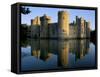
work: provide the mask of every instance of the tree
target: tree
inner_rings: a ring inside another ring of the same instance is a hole
[[[25,15],[30,13],[31,12],[29,8],[27,8],[24,6],[25,7],[21,7],[20,10],[22,14],[26,14]]]

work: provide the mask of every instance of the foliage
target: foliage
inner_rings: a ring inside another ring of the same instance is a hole
[[[27,15],[25,14],[29,14],[31,12],[29,8],[23,7],[20,8],[21,13]]]
[[[22,24],[20,27],[20,36],[22,40],[27,38],[27,36],[28,26],[26,24]]]

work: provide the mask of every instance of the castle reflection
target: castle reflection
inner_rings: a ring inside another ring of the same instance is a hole
[[[77,40],[40,40],[30,39],[32,40],[28,40],[27,45],[30,45],[31,49],[31,56],[35,56],[34,57],[45,62],[49,60],[52,56],[53,54],[56,55],[57,55],[57,66],[65,68],[68,66],[68,63],[70,59],[69,58],[69,53],[73,54],[74,56],[75,54],[75,61],[82,59],[89,51],[89,47],[90,41],[89,39]]]

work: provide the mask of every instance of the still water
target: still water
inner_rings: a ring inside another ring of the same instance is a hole
[[[23,41],[21,44],[21,71],[39,70],[55,69],[72,68],[79,68],[90,67],[94,67],[95,65],[95,46],[92,42],[91,43],[89,39],[79,40],[37,40],[31,39],[29,40]]]

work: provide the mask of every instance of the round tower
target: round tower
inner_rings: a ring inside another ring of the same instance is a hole
[[[80,28],[81,32],[80,30],[81,36],[82,39],[84,36],[85,29],[84,22],[84,18],[82,16],[80,19]]]
[[[58,29],[59,27],[58,32],[59,35],[57,35],[61,38],[68,38],[69,34],[69,15],[67,11],[59,11],[58,14]]]
[[[90,38],[90,33],[91,29],[90,26],[90,22],[86,22],[86,32],[87,38]]]

